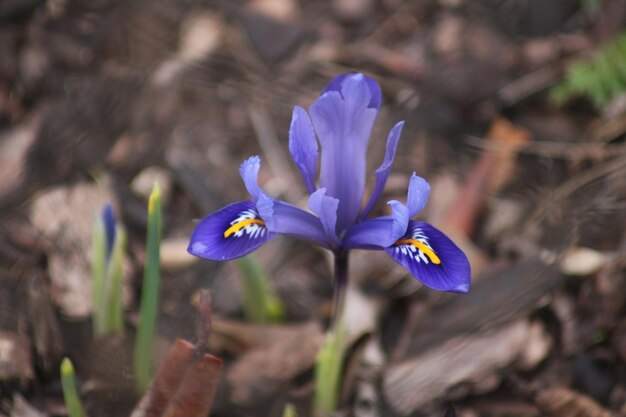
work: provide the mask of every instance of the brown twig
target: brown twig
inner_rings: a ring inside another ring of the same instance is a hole
[[[603,164],[596,166],[573,177],[563,183],[553,191],[551,202],[564,200],[570,196],[576,191],[588,184],[601,178],[617,172],[626,168],[626,158],[617,158]],[[529,224],[539,224],[548,214],[551,204],[539,204],[535,210],[531,215]]]
[[[208,339],[211,331],[212,319],[212,298],[210,292],[205,289],[199,291],[196,307],[198,311],[199,317],[197,327],[197,336],[198,342],[197,347],[197,351],[204,354],[207,350]]]
[[[557,158],[578,161],[586,159],[605,159],[619,155],[626,154],[626,144],[621,144],[607,145],[602,143],[592,142],[585,142],[567,143],[542,141],[544,142],[529,142],[518,149],[518,153],[532,154],[550,158]],[[475,137],[468,137],[467,142],[471,145],[484,150],[494,150],[502,147],[501,144],[486,139]]]

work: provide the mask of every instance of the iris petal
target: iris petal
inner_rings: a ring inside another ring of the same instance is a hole
[[[375,171],[376,180],[374,189],[364,209],[361,214],[361,219],[365,219],[368,215],[382,193],[390,172],[396,152],[398,142],[404,125],[404,121],[401,121],[392,128],[388,136],[385,155],[382,163]]]
[[[261,196],[256,205],[259,213],[266,223],[267,228],[271,233],[275,233],[287,235],[311,241],[325,247],[330,248],[330,244],[323,226],[319,218],[308,212],[300,209],[290,204],[277,200],[272,199],[266,196]]]
[[[435,290],[459,293],[468,293],[470,286],[470,278],[471,274],[469,261],[463,252],[442,232],[427,223],[411,221],[406,234],[392,245],[385,250],[396,262],[404,267],[417,279],[423,284]]]
[[[338,91],[331,90],[325,93],[311,106],[309,112],[316,132],[322,147],[320,181],[320,186],[327,188],[327,195],[339,200],[337,215],[337,231],[342,232],[355,222],[361,207],[365,185],[366,151],[370,133],[377,114],[377,109],[368,107],[370,100],[370,87],[362,74],[346,76],[342,83],[341,95]]]
[[[395,200],[392,200],[387,203],[392,206],[392,216],[393,222],[392,226],[391,235],[392,242],[394,242],[402,237],[406,233],[410,218],[409,215],[409,210],[407,206]]]
[[[225,261],[242,257],[253,251],[275,236],[268,230],[258,212],[254,203],[250,201],[244,201],[231,204],[201,220],[196,226],[191,237],[188,252],[202,258],[217,261]]]
[[[368,107],[373,109],[379,110],[381,105],[382,100],[382,96],[380,87],[377,82],[373,79],[364,75],[355,73],[344,73],[346,74],[341,74],[333,78],[323,91],[323,93],[330,91],[336,91],[342,94],[342,86],[346,78],[356,75],[361,75],[366,83],[370,93],[370,99],[368,103]]]
[[[289,149],[294,161],[298,167],[304,180],[307,191],[310,194],[315,191],[315,177],[317,169],[318,151],[318,146],[312,123],[308,115],[304,109],[300,107],[295,107],[292,116],[289,134]]]
[[[342,246],[346,249],[384,249],[390,246],[395,242],[403,237],[406,233],[409,222],[409,211],[406,205],[394,200],[387,202],[392,208],[392,216],[387,216],[370,219],[360,222],[352,226],[348,229],[342,242]]]
[[[115,242],[116,234],[116,220],[114,212],[111,203],[106,203],[103,210],[102,215],[102,220],[104,225],[106,238],[106,260],[110,259],[113,248]]]
[[[409,217],[413,217],[423,210],[427,203],[430,192],[430,185],[426,180],[413,173],[411,177],[408,189],[407,202],[407,206],[409,210]]]
[[[261,165],[261,161],[259,156],[252,156],[247,159],[241,164],[240,169],[240,174],[243,180],[247,190],[249,194],[253,197],[254,201],[258,200],[259,196],[264,193],[259,185],[257,179],[259,170]]]
[[[380,250],[392,245],[397,239],[393,239],[393,233],[392,233],[394,221],[391,216],[386,216],[366,220],[355,224],[348,229],[342,241],[342,248],[347,249],[357,249]]]
[[[326,195],[326,188],[321,188],[310,195],[308,204],[311,211],[318,216],[325,231],[328,241],[331,245],[331,247],[336,247],[340,244],[336,234],[337,210],[339,203],[337,199],[327,196]]]

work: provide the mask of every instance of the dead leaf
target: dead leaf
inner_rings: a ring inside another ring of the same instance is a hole
[[[182,60],[190,62],[200,60],[207,57],[218,49],[222,42],[224,34],[224,23],[219,15],[205,11],[201,12],[193,13],[186,17],[181,26],[180,40],[179,45],[179,56]]]
[[[191,343],[179,338],[172,346],[161,366],[136,409],[132,413],[131,417],[206,417],[210,411],[222,368],[222,360],[205,352]]]
[[[526,344],[516,364],[516,368],[525,371],[531,371],[542,361],[546,358],[554,343],[552,338],[541,321],[531,321],[530,328]]]
[[[31,405],[19,394],[15,393],[13,396],[13,407],[11,411],[10,417],[46,417],[46,414],[38,410]]]
[[[572,276],[588,276],[593,274],[600,270],[607,263],[608,259],[606,255],[596,250],[585,247],[574,247],[567,251],[564,255],[560,263],[560,269],[564,274]]]
[[[371,337],[367,340],[360,358],[356,384],[354,391],[354,417],[381,417],[381,410],[382,396],[378,384],[382,372],[387,361],[386,353],[383,350],[380,338],[376,335]]]
[[[267,343],[245,353],[238,359],[228,373],[227,379],[232,388],[231,400],[239,405],[248,406],[264,401],[276,394],[288,382],[303,372],[312,367],[318,351],[322,344],[324,337],[321,327],[316,321],[300,325],[282,326],[282,335],[273,339]],[[261,326],[267,329],[280,326]]]
[[[303,326],[313,325],[311,323],[302,325],[262,325],[226,319],[218,316],[213,316],[212,321],[212,332],[209,341],[209,348],[213,351],[226,351],[233,354],[240,354],[252,349],[256,349],[265,348],[272,345],[277,339],[288,338],[292,335],[301,331],[300,328]]]
[[[199,258],[192,256],[186,251],[189,244],[189,237],[184,237],[182,238],[171,238],[165,239],[161,242],[160,251],[160,261],[162,269],[169,271],[177,271],[188,267],[196,263],[199,259]]]
[[[291,23],[297,20],[300,14],[299,6],[298,2],[291,0],[254,0],[247,4],[248,9],[251,11],[257,12],[269,18],[271,18],[284,23]]]
[[[0,331],[0,381],[10,381],[17,380],[23,382],[33,379],[34,375],[32,360],[30,353],[32,348],[30,339],[25,335],[21,335],[16,333],[4,331]]]
[[[346,326],[346,345],[350,346],[363,336],[374,332],[377,326],[381,307],[380,300],[368,296],[358,289],[353,286],[349,285],[346,292],[345,305],[343,312],[343,319]]]
[[[588,397],[566,388],[559,387],[541,390],[537,395],[535,399],[538,406],[550,415],[557,417],[565,416],[572,417],[615,417],[615,415]]]
[[[0,136],[0,178],[3,178],[0,182],[0,199],[7,196],[11,191],[15,191],[25,176],[26,159],[26,155],[31,145],[33,144],[39,124],[37,119],[26,122],[23,126],[18,127]]]
[[[152,191],[154,184],[158,183],[161,189],[161,197],[163,202],[168,202],[170,198],[172,190],[172,177],[170,171],[157,166],[150,166],[141,171],[131,182],[131,190],[137,195],[142,197],[147,201]]]
[[[408,415],[426,403],[442,397],[452,388],[467,381],[471,392],[484,391],[498,383],[496,371],[514,362],[526,352],[532,328],[527,318],[531,312],[540,307],[547,294],[561,283],[564,278],[557,269],[543,264],[535,259],[529,259],[513,266],[493,267],[479,278],[468,295],[450,297],[423,313],[424,320],[408,320],[403,332],[410,334],[405,344],[398,343],[392,354],[393,360],[383,373],[383,391],[387,402],[395,410]]]
[[[54,302],[69,319],[82,319],[90,317],[92,306],[91,254],[92,238],[92,228],[95,214],[101,211],[105,203],[113,201],[113,197],[106,189],[90,183],[80,183],[71,187],[55,187],[36,196],[32,205],[30,219],[37,230],[47,239],[54,243],[48,248],[48,271],[50,275],[52,297]],[[123,283],[125,294],[130,293],[126,278]]]
[[[484,379],[489,379],[493,372],[513,362],[523,350],[530,331],[530,324],[525,320],[521,320],[488,333],[455,337],[450,339],[442,345],[436,346],[415,358],[390,366],[384,374],[383,387],[387,401],[394,410],[404,415],[409,414],[423,405],[444,395],[448,389],[463,382],[474,381],[479,383]]]
[[[477,218],[481,214],[489,196],[497,191],[510,179],[515,165],[517,152],[520,148],[531,140],[530,132],[514,125],[505,119],[499,118],[493,122],[487,136],[491,145],[475,164],[457,198],[456,203],[452,205],[441,224],[445,226],[446,231],[469,236],[473,233]]]
[[[494,192],[501,188],[511,177],[516,161],[517,152],[524,146],[531,141],[531,133],[525,129],[515,125],[503,118],[498,118],[493,122],[487,135],[488,140],[492,141],[494,145],[493,149],[488,151],[486,155],[495,154],[496,161],[491,174],[489,191]]]
[[[27,312],[32,334],[34,348],[42,367],[49,372],[58,369],[58,364],[62,358],[63,348],[63,341],[58,320],[54,310],[50,295],[50,287],[42,272],[31,273],[27,281]]]

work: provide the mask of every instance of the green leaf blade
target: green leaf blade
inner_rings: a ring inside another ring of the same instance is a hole
[[[156,183],[149,198],[148,214],[147,246],[140,311],[140,319],[134,353],[134,368],[136,385],[138,392],[144,392],[152,378],[153,370],[153,357],[156,334],[156,322],[158,310],[160,279],[160,247],[162,228],[162,214],[160,190]]]

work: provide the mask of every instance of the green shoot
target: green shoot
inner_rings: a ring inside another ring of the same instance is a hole
[[[341,319],[335,328],[327,333],[325,341],[317,356],[315,367],[315,388],[313,410],[313,415],[317,417],[327,416],[336,410],[338,406],[344,355],[346,332],[345,325]]]
[[[122,299],[122,286],[123,264],[126,247],[126,235],[122,226],[116,223],[111,206],[107,204],[102,214],[97,213],[94,221],[92,242],[93,252],[92,258],[93,296],[93,309],[92,318],[94,335],[98,337],[108,333],[119,332],[123,330],[124,313]]]
[[[270,286],[268,278],[260,264],[250,255],[237,260],[237,264],[241,272],[242,282],[242,302],[245,315],[249,322],[262,323],[278,322],[283,320],[284,316],[284,309],[280,300]]]
[[[106,328],[107,332],[122,332],[124,323],[124,316],[122,293],[123,262],[126,249],[127,236],[124,228],[119,225],[116,228],[116,237],[108,269],[106,295],[105,312]]]
[[[97,337],[106,333],[105,313],[104,315],[106,293],[105,289],[106,283],[107,268],[106,261],[106,236],[104,223],[100,215],[96,214],[93,228],[92,247],[92,269],[93,287],[92,291],[93,297],[93,308],[92,319],[94,333]]]
[[[65,403],[69,417],[84,417],[85,415],[77,389],[77,386],[74,372],[74,368],[71,361],[67,358],[64,358],[61,364],[60,368],[62,388]]]
[[[156,322],[158,310],[160,277],[160,261],[159,254],[161,237],[162,217],[160,190],[156,183],[149,198],[148,214],[147,247],[141,298],[140,317],[134,353],[134,371],[137,390],[143,393],[148,386],[153,373],[153,355],[156,333]]]
[[[291,404],[287,404],[285,407],[282,417],[298,417],[298,415],[295,407]]]

